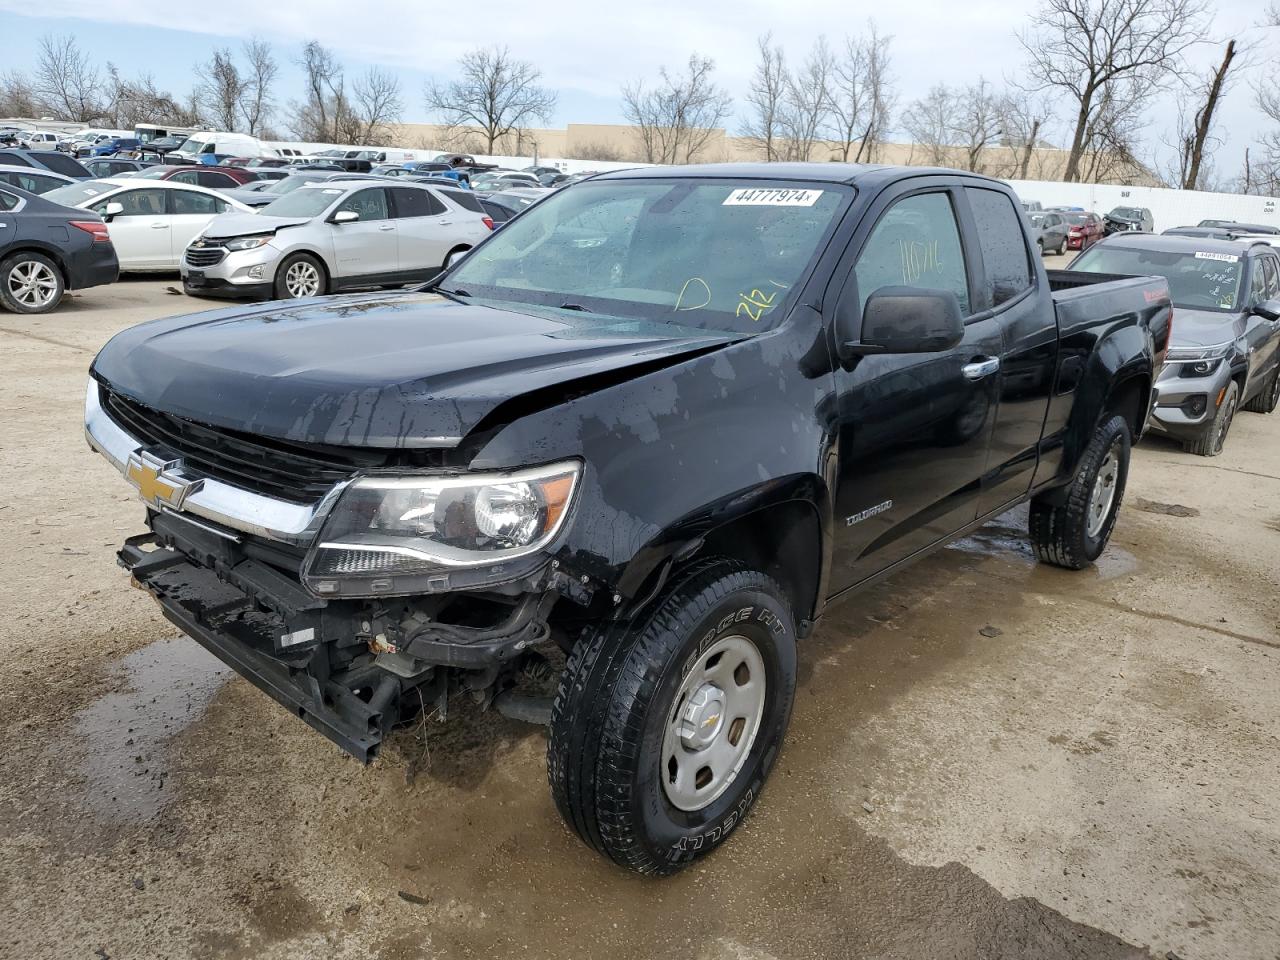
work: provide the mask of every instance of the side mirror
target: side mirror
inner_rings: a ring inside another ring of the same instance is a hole
[[[1273,321],[1280,320],[1280,300],[1274,299],[1269,299],[1254,306],[1253,311],[1256,315],[1260,316],[1269,321]]]
[[[849,355],[874,354],[935,353],[952,349],[962,341],[964,332],[963,318],[957,297],[950,291],[901,286],[881,287],[872,293],[863,309],[861,333],[858,340],[841,343],[841,352]]]
[[[332,222],[336,224],[341,224],[359,221],[359,216],[358,212],[351,210],[340,210],[333,215]]]
[[[117,201],[112,201],[107,203],[104,210],[104,220],[109,222],[115,217],[124,213],[124,207],[122,203]]]

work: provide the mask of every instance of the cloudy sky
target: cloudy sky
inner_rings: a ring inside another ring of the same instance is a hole
[[[147,71],[164,87],[184,93],[192,86],[192,66],[208,58],[211,49],[256,34],[292,58],[302,41],[315,37],[338,52],[350,71],[374,64],[394,70],[403,80],[407,121],[428,121],[421,102],[422,82],[431,77],[447,78],[458,55],[478,44],[502,43],[542,68],[547,84],[561,94],[555,125],[571,122],[621,122],[618,89],[626,81],[654,74],[660,65],[678,66],[692,50],[715,58],[719,82],[741,103],[754,67],[756,36],[769,29],[794,61],[824,32],[831,41],[864,28],[868,15],[893,39],[894,72],[903,105],[936,83],[965,84],[982,75],[996,83],[1021,77],[1022,54],[1014,35],[1036,4],[1030,0],[912,0],[906,3],[853,5],[844,0],[810,0],[800,4],[769,0],[650,0],[642,4],[601,3],[596,0],[563,0],[549,5],[521,0],[492,0],[472,5],[399,0],[308,0],[304,3],[252,0],[220,0],[213,4],[132,0],[112,4],[94,0],[0,0],[4,39],[4,67],[30,68],[38,40],[45,33],[72,33],[95,58],[114,61],[127,74]],[[1280,31],[1258,28],[1262,7],[1252,0],[1216,0],[1210,40],[1249,39],[1256,47],[1253,80],[1276,75],[1264,66],[1280,53]],[[1227,142],[1217,155],[1218,170],[1234,172],[1246,147],[1263,128],[1247,82],[1240,82],[1223,107],[1221,131]],[[1148,148],[1157,152],[1176,121],[1171,101],[1151,111]],[[290,66],[281,79],[282,100],[298,95],[301,76]],[[1222,55],[1219,47],[1205,43],[1193,57],[1204,67]]]

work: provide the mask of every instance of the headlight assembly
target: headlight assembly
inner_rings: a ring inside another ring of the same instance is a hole
[[[318,596],[401,595],[473,588],[520,577],[543,561],[536,554],[556,537],[570,511],[581,467],[575,461],[513,472],[443,476],[368,476],[355,480],[342,493],[304,564],[303,581]]]
[[[265,235],[261,236],[243,237],[229,240],[222,244],[230,251],[243,251],[257,248],[267,244],[271,239],[271,235]]]

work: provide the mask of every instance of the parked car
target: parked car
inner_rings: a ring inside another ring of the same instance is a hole
[[[413,176],[415,171],[409,169],[402,164],[388,163],[384,163],[373,166],[370,172],[376,175],[395,178],[402,177]]]
[[[13,165],[0,165],[0,184],[7,184],[38,195],[68,184],[78,182],[71,178],[39,168]]]
[[[289,161],[282,157],[258,157],[254,158],[250,158],[247,164],[248,167],[256,169],[261,173],[261,168],[274,169],[288,168],[290,165]]]
[[[185,136],[170,135],[149,140],[145,145],[145,148],[162,154],[167,154],[176,150],[184,144],[188,138]]]
[[[1105,549],[1121,508],[1132,441],[1141,435],[1172,319],[1165,279],[1048,275],[1032,251],[1023,216],[1006,184],[973,174],[817,163],[660,167],[609,175],[549,196],[459,260],[427,290],[231,309],[131,326],[96,355],[86,393],[86,437],[145,498],[147,532],[126,541],[119,560],[177,626],[359,760],[374,757],[392,725],[446,707],[450,694],[467,692],[506,714],[549,723],[548,771],[556,806],[585,842],[629,870],[669,875],[719,847],[754,805],[781,750],[797,686],[797,644],[834,603],[1026,500],[1035,555],[1061,568],[1087,568]],[[556,647],[567,659],[553,704],[528,686]],[[279,201],[306,215],[325,187],[308,186]],[[360,191],[423,190],[394,183]]]
[[[168,181],[176,183],[197,185],[211,189],[234,189],[255,181],[259,178],[257,171],[239,167],[211,167],[203,165],[162,165],[151,167],[137,174],[139,179]]]
[[[25,149],[56,150],[61,139],[59,135],[53,132],[33,130],[20,132],[19,139]]]
[[[1075,250],[1084,250],[1101,240],[1105,235],[1104,227],[1101,219],[1097,214],[1089,212],[1067,212],[1062,214],[1066,222],[1068,230],[1067,239],[1067,248]]]
[[[1079,206],[1059,205],[1055,205],[1043,208],[1048,211],[1059,212],[1084,212],[1084,208]]]
[[[1064,214],[1052,212],[1032,212],[1027,215],[1033,237],[1041,254],[1049,253],[1060,254],[1065,253],[1068,237],[1068,225]]]
[[[0,164],[32,167],[48,170],[75,179],[88,179],[92,176],[84,166],[74,159],[58,151],[40,150],[0,150]]]
[[[249,189],[259,184],[251,184],[239,189],[223,191],[228,195],[253,208],[261,208],[308,183],[319,183],[335,181],[372,180],[386,180],[376,175],[318,170],[309,167],[304,169],[293,171],[288,177],[275,181],[271,181],[255,190]]]
[[[1039,212],[1043,212],[1044,209],[1039,201],[1024,201],[1020,200],[1019,203],[1024,212],[1029,214]]]
[[[470,174],[463,171],[458,170],[446,163],[433,161],[419,161],[404,164],[405,168],[418,175],[429,175],[452,179],[470,185]]]
[[[471,185],[472,189],[483,192],[493,192],[515,188],[522,188],[541,189],[542,185],[534,175],[517,172],[501,172],[497,173],[484,173],[476,175],[471,178]]]
[[[1229,228],[1183,226],[1181,227],[1169,228],[1161,232],[1161,236],[1187,236],[1226,240],[1236,239],[1239,235]]]
[[[1203,227],[1227,229],[1236,234],[1247,234],[1280,235],[1280,226],[1225,220],[1201,220],[1197,226]]]
[[[141,149],[142,143],[138,138],[130,137],[126,138],[116,137],[98,144],[93,147],[90,152],[91,156],[113,156],[119,154],[131,154]]]
[[[1118,206],[1104,216],[1104,228],[1107,236],[1118,232],[1135,232],[1154,233],[1154,221],[1150,209],[1128,206]]]
[[[55,202],[6,183],[0,183],[0,303],[10,311],[26,314],[40,314],[55,310],[67,290],[78,290],[114,282],[118,275],[118,262],[107,228],[99,216]]]
[[[524,208],[509,198],[504,198],[499,194],[474,194],[476,198],[493,223],[496,230],[519,213]]]
[[[1070,270],[1112,274],[1160,275],[1167,278],[1176,315],[1172,343],[1165,367],[1157,382],[1158,398],[1152,418],[1152,428],[1182,442],[1186,450],[1206,457],[1220,454],[1238,408],[1268,414],[1276,408],[1280,393],[1280,259],[1269,243],[1160,235],[1125,234],[1110,237],[1073,261]]]
[[[452,153],[439,154],[432,158],[433,162],[446,164],[452,168],[464,168],[473,173],[496,169],[498,165],[480,163],[471,155]]]
[[[515,187],[498,191],[488,194],[491,199],[495,198],[504,203],[515,206],[519,209],[524,209],[540,201],[550,195],[550,191],[545,190]]]
[[[468,249],[486,237],[491,229],[482,216],[426,186],[379,180],[307,184],[251,214],[226,215],[209,225],[186,251],[181,268],[184,290],[191,295],[284,299],[316,296],[346,289],[399,285],[427,280],[439,272],[451,254]]]
[[[114,177],[124,175],[132,175],[156,165],[153,161],[129,159],[99,157],[86,160],[83,164],[93,177],[98,179]]]
[[[375,150],[339,149],[322,150],[312,156],[327,160],[344,170],[352,172],[370,172],[375,164],[381,161],[379,155]]]
[[[106,222],[122,271],[177,271],[185,247],[220,213],[231,211],[249,212],[250,208],[214,190],[170,180],[148,180],[140,176],[80,182],[50,192],[46,197],[55,202],[93,211]]]

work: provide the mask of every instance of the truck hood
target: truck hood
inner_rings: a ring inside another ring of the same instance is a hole
[[[322,298],[264,304],[256,309],[232,308],[144,323],[117,334],[97,355],[90,372],[113,390],[154,409],[201,423],[301,443],[383,448],[453,447],[502,403],[522,399],[530,410],[720,347],[742,337],[650,322],[608,320],[585,313],[551,317],[450,301],[428,293],[399,293]]]
[[[253,213],[233,212],[219,215],[212,220],[202,233],[205,237],[219,239],[273,232],[285,227],[301,225],[309,222],[313,218],[303,217],[292,218],[268,216]]]
[[[1211,346],[1235,339],[1243,334],[1244,326],[1241,314],[1198,310],[1175,306],[1171,346],[1190,348]]]

